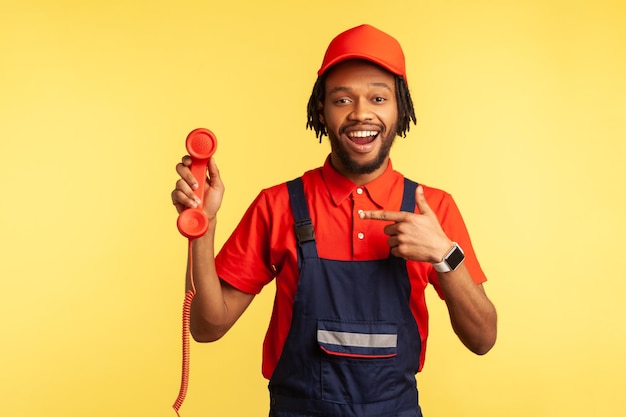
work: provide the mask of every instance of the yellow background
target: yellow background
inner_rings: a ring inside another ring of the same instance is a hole
[[[217,158],[227,189],[217,232],[221,245],[259,189],[292,178],[322,163],[330,147],[304,128],[306,103],[327,42],[342,30],[366,21],[395,35],[404,46],[418,121],[406,139],[399,139],[391,152],[395,168],[415,180],[451,191],[462,210],[489,281],[485,287],[499,310],[499,341],[486,357],[476,357],[463,348],[451,331],[444,304],[429,290],[432,319],[428,361],[418,380],[426,417],[473,416],[626,416],[626,338],[624,334],[626,278],[624,273],[626,110],[626,7],[622,1],[264,1],[1,1],[0,6],[0,324],[0,413],[4,416],[174,416],[171,406],[178,392],[180,372],[180,326],[186,241],[178,234],[169,195],[176,179],[174,166],[184,152],[184,138],[193,127],[209,127],[219,138]],[[191,385],[182,416],[267,416],[267,385],[260,375],[260,349],[274,294],[268,286],[225,339],[210,345],[192,344]]]

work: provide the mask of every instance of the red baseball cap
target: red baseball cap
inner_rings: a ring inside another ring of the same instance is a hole
[[[322,75],[331,67],[343,61],[351,59],[363,59],[378,64],[392,73],[402,76],[407,83],[405,64],[405,58],[400,44],[396,39],[384,32],[370,25],[365,24],[350,29],[338,35],[332,40],[327,49],[323,60],[322,65],[318,71],[318,76]]]

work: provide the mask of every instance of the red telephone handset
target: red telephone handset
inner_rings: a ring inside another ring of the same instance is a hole
[[[199,186],[194,192],[199,198],[201,202],[198,208],[189,208],[180,213],[177,220],[177,225],[178,229],[182,235],[190,239],[194,239],[203,236],[208,229],[209,223],[203,209],[204,190],[206,182],[206,175],[207,165],[210,158],[215,152],[217,147],[217,140],[214,134],[206,128],[197,128],[189,133],[186,140],[186,147],[192,160],[191,171],[197,181]]]
[[[179,410],[186,396],[188,386],[190,357],[189,337],[191,304],[196,292],[193,275],[192,240],[204,235],[208,230],[209,222],[203,210],[204,191],[206,182],[207,163],[216,150],[217,142],[215,135],[206,128],[197,128],[189,133],[186,140],[186,148],[192,159],[191,171],[200,186],[193,192],[199,197],[201,204],[196,208],[187,208],[178,215],[177,226],[181,234],[189,239],[189,260],[191,288],[186,293],[183,305],[182,344],[182,368],[181,383],[179,393],[172,407],[179,417]]]

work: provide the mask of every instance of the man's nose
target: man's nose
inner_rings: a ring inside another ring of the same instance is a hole
[[[360,99],[354,102],[352,110],[349,115],[349,119],[359,121],[370,120],[374,118],[371,108],[370,103],[366,100]]]

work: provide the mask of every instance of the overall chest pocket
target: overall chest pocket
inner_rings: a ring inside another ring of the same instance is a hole
[[[322,400],[345,404],[366,404],[389,400],[395,397],[398,376],[397,355],[397,325],[391,323],[369,322],[349,322],[319,319],[317,329],[317,341],[321,351],[321,370]]]

